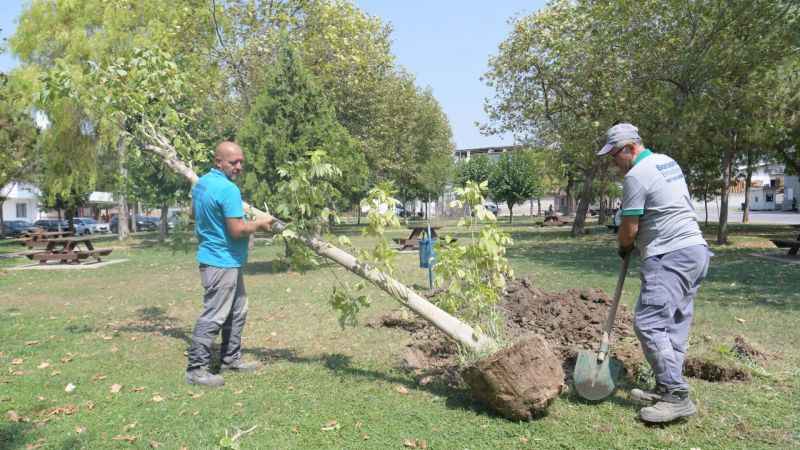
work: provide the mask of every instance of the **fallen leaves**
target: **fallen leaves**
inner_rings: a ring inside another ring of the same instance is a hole
[[[96,382],[99,381],[103,380],[107,378],[106,376],[100,373],[97,374],[96,374],[92,377],[92,381]]]
[[[130,391],[136,393],[141,392],[145,390],[145,387],[133,387]]]
[[[746,320],[741,318],[736,317],[735,320],[740,323],[743,324],[747,321]]]
[[[409,391],[406,387],[402,386],[397,386],[396,388],[395,386],[395,391],[401,394],[402,395],[406,395],[410,392]]]
[[[11,364],[14,365],[21,365],[24,363],[24,359],[22,358],[14,358],[16,359],[12,359]]]
[[[112,384],[110,388],[110,392],[113,394],[119,393],[121,390],[123,386],[119,384]]]
[[[138,422],[133,422],[133,423],[125,425],[123,428],[123,432],[127,432],[132,429],[136,427],[138,424]]]
[[[412,448],[427,449],[428,447],[427,441],[423,439],[415,439],[411,438],[403,440],[403,446],[407,448]]]
[[[117,435],[112,438],[112,440],[117,441],[125,441],[130,443],[134,443],[138,438],[134,436],[128,435]]]
[[[36,367],[39,369],[46,369],[50,367],[50,363],[48,362],[42,362]]]
[[[164,401],[164,398],[158,394],[156,394],[152,397],[152,401],[157,403],[160,402]]]
[[[13,423],[22,422],[26,422],[30,421],[28,419],[24,417],[19,415],[16,411],[12,410],[11,410],[6,413],[6,419],[10,422],[15,422]]]
[[[34,346],[39,344],[39,341],[37,340],[31,340],[33,341],[29,341],[25,342],[25,345],[28,346]]]
[[[327,422],[321,427],[321,431],[325,432],[330,431],[338,430],[342,427],[341,426],[337,421],[338,420],[331,420]]]
[[[74,392],[76,389],[76,385],[72,383],[68,383],[65,388],[65,392],[70,393]]]
[[[68,353],[68,354],[60,359],[61,362],[63,363],[67,363],[71,362],[74,358],[74,356],[72,353]]]
[[[78,406],[71,404],[67,404],[69,405],[54,407],[47,410],[42,414],[45,418],[49,418],[60,415],[71,415],[75,414],[78,410]]]

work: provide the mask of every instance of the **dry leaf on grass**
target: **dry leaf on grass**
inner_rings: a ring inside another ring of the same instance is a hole
[[[519,439],[520,443],[525,444],[527,444],[529,441],[530,440],[526,437],[522,436]]]
[[[145,390],[145,387],[133,387],[131,390],[131,392],[141,392]]]
[[[406,387],[402,386],[398,386],[394,388],[397,392],[403,395],[405,395],[409,393],[409,391]]]
[[[73,359],[73,355],[70,353],[68,353],[67,356],[62,357],[60,360],[63,363],[67,363],[72,361]]]
[[[14,358],[16,359],[12,359],[11,364],[14,365],[20,365],[24,363],[24,359],[22,358]]]
[[[60,375],[62,373],[58,370],[55,370],[51,372],[50,376],[53,377]]]
[[[65,388],[65,392],[70,393],[74,392],[76,389],[76,385],[72,383],[68,383]]]
[[[150,441],[149,443],[149,447],[155,449],[160,448],[162,444],[156,441]]]
[[[97,374],[96,374],[92,377],[92,381],[99,381],[103,380],[107,378],[108,377],[104,375],[99,373]]]
[[[16,411],[12,410],[11,410],[6,413],[6,417],[8,421],[13,422],[26,422],[29,420],[28,419],[24,417],[19,415]]]
[[[321,431],[330,431],[337,430],[341,428],[341,424],[338,424],[337,420],[330,420],[321,427]]]
[[[51,366],[49,362],[42,362],[36,367],[39,369],[45,369]]]
[[[112,438],[112,440],[117,441],[126,441],[130,443],[134,443],[137,439],[137,437],[129,435],[117,435]]]
[[[45,417],[51,417],[63,414],[64,415],[71,415],[77,412],[79,408],[75,405],[69,404],[64,406],[54,407],[47,410],[42,414]]]
[[[27,444],[26,446],[26,450],[33,450],[41,448],[46,444],[46,439],[42,438],[31,444]]]
[[[297,425],[293,425],[291,429],[292,433],[299,434],[300,430],[299,426]]]
[[[39,344],[39,341],[37,340],[31,340],[33,341],[28,341],[24,344],[27,346],[34,346]]]
[[[86,432],[86,428],[82,426],[78,426],[75,428],[75,432],[78,434],[81,434],[85,432]]]
[[[121,390],[123,386],[119,384],[112,384],[110,388],[110,392],[113,394],[119,393]]]
[[[152,397],[152,401],[158,403],[156,402],[161,402],[165,399],[158,394],[156,394]]]
[[[95,405],[96,404],[92,401],[86,401],[85,404],[84,404],[87,409],[92,410],[94,409]]]
[[[125,425],[123,428],[123,432],[127,432],[137,426],[138,422],[133,422],[133,423]]]
[[[739,317],[735,318],[736,321],[743,324],[744,322],[745,324],[746,320],[741,318],[737,318]]]

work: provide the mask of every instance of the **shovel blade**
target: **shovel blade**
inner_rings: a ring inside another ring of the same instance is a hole
[[[617,382],[621,368],[621,364],[616,360],[607,355],[605,359],[600,363],[597,359],[597,353],[590,351],[581,351],[578,355],[575,368],[573,375],[574,384],[577,392],[581,397],[591,401],[598,401],[607,397],[614,391],[617,386]]]

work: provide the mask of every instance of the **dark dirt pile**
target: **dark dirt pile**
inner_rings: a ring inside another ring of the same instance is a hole
[[[599,289],[571,289],[561,293],[546,292],[536,287],[526,278],[510,282],[499,308],[506,317],[506,335],[512,342],[530,333],[542,335],[555,355],[562,360],[565,383],[569,384],[577,352],[582,349],[596,350],[611,302],[611,297]],[[415,372],[419,383],[425,385],[436,379],[441,379],[455,387],[464,381],[459,369],[458,347],[432,326],[408,312],[398,311],[374,320],[369,326],[399,327],[410,332],[413,339],[402,356],[404,367]],[[623,304],[619,306],[612,338],[612,355],[622,362],[628,378],[637,378],[639,370],[647,366],[634,333],[632,314]],[[748,381],[752,376],[744,367],[690,356],[686,361],[685,375],[710,381]],[[760,362],[767,358],[764,353],[751,346],[741,337],[737,337],[731,351],[741,359]]]
[[[556,356],[564,362],[562,366],[568,382],[571,377],[575,357],[579,349],[597,349],[602,331],[612,300],[600,289],[571,289],[562,293],[550,293],[537,288],[527,279],[518,279],[508,284],[503,301],[498,307],[506,318],[506,335],[510,341],[516,341],[521,337],[533,333],[543,336]],[[445,378],[449,384],[457,385],[462,380],[458,371],[458,348],[440,332],[420,319],[397,312],[385,316],[369,325],[374,326],[400,327],[412,332],[412,340],[403,356],[405,367],[416,372],[422,384],[426,384],[435,376]],[[631,313],[621,304],[615,322],[612,353],[627,367],[637,367],[642,357],[633,333]]]

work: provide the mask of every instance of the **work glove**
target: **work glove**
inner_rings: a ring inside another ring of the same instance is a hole
[[[273,220],[270,226],[271,226],[271,230],[275,233],[280,233],[286,229],[287,225],[286,223],[281,220],[277,218],[273,217]]]
[[[627,257],[630,253],[632,253],[635,247],[634,246],[626,247],[620,247],[622,246],[618,247],[618,255],[623,259]]]

